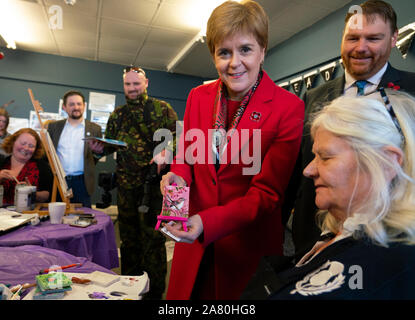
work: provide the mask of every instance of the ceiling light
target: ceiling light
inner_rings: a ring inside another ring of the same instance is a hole
[[[6,42],[7,48],[12,49],[16,49],[16,44],[14,40],[7,34],[2,31],[0,32],[1,36],[4,40]]]
[[[16,44],[14,40],[14,38],[11,33],[11,31],[13,27],[9,24],[10,20],[9,20],[8,16],[10,16],[11,9],[6,1],[2,1],[0,5],[0,34],[2,38],[3,38],[7,45],[7,48],[16,49]]]
[[[207,22],[211,14],[215,8],[227,0],[212,0],[208,1],[204,0],[200,0],[191,2],[196,6],[190,8],[184,20],[188,22],[191,25],[196,27],[200,30],[198,34],[180,50],[180,52],[171,60],[167,66],[167,72],[174,72],[175,68],[178,64],[190,51],[195,45],[199,42],[203,43],[206,32]],[[243,0],[236,0],[237,2],[241,2]]]
[[[201,30],[194,38],[183,47],[180,51],[170,62],[167,67],[167,71],[172,73],[174,69],[178,64],[187,54],[199,41],[203,43],[204,41],[203,37],[204,37],[203,33]]]
[[[33,18],[33,10],[39,10],[39,4],[24,1],[6,0],[0,0],[0,35],[7,43],[8,48],[16,49],[16,44],[24,44],[35,43],[39,40],[35,35],[37,28],[37,26]]]

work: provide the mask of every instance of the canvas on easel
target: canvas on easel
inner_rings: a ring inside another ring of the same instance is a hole
[[[82,213],[82,211],[76,210],[75,211],[75,207],[80,207],[82,204],[78,204],[70,203],[69,199],[73,197],[72,189],[69,189],[65,179],[65,174],[58,156],[57,155],[55,148],[48,132],[45,127],[39,114],[43,109],[40,105],[39,101],[35,99],[32,91],[29,87],[28,91],[33,105],[38,118],[41,129],[40,130],[40,137],[46,153],[54,178],[51,198],[51,202],[56,202],[57,190],[59,191],[62,201],[66,203],[66,207],[65,214],[76,213]],[[38,212],[40,216],[48,214],[48,211],[40,210],[40,207],[47,207],[47,204],[37,204],[37,206],[34,210],[30,211],[24,211],[24,213],[29,213]]]

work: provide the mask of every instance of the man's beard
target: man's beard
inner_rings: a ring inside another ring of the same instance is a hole
[[[69,116],[71,119],[78,120],[82,117],[83,114],[80,112],[79,111],[79,115],[74,115],[74,112],[72,112]]]

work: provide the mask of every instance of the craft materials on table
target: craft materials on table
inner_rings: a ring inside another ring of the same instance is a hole
[[[69,268],[83,265],[80,263],[74,263],[76,264],[72,264],[64,266],[58,266],[51,268],[40,270],[39,274],[44,274],[49,273],[53,271],[58,271]]]
[[[58,298],[59,299],[64,297],[66,291],[72,290],[72,282],[64,273],[60,272],[54,272],[46,274],[38,275],[37,274],[36,279],[37,287],[34,289],[33,300],[44,299],[54,299]]]
[[[146,272],[140,276],[124,276],[109,274],[110,273],[103,275],[103,272],[81,273],[65,273],[60,272],[56,273],[51,273],[51,275],[58,274],[62,274],[71,281],[70,290],[63,290],[57,294],[49,293],[48,295],[39,297],[39,292],[36,288],[29,292],[22,300],[43,299],[79,300],[140,300],[142,295],[149,291],[149,279]]]
[[[18,227],[22,226],[31,222],[32,219],[37,218],[38,218],[38,214],[22,214],[15,211],[8,210],[3,208],[0,208],[0,234],[9,231],[13,230]]]

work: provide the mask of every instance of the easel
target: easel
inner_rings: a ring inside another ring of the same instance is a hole
[[[188,232],[186,223],[188,219],[188,218],[181,217],[177,217],[169,216],[158,215],[157,218],[158,221],[156,225],[155,230],[158,230],[162,221],[177,221],[182,223],[183,230],[187,232],[187,230]]]
[[[69,199],[73,197],[72,189],[69,190],[65,179],[65,174],[63,170],[52,141],[49,134],[43,124],[39,112],[43,112],[43,109],[40,105],[39,101],[35,99],[31,89],[27,88],[41,127],[40,133],[40,137],[43,145],[54,177],[52,191],[51,202],[56,202],[57,190],[59,191],[62,201],[66,203],[65,215],[73,213],[84,213],[80,210],[75,210],[75,207],[81,207],[81,204],[70,203]],[[49,214],[48,210],[41,210],[41,208],[48,207],[48,203],[38,203],[33,211],[23,211],[23,213],[38,213],[41,217]]]

